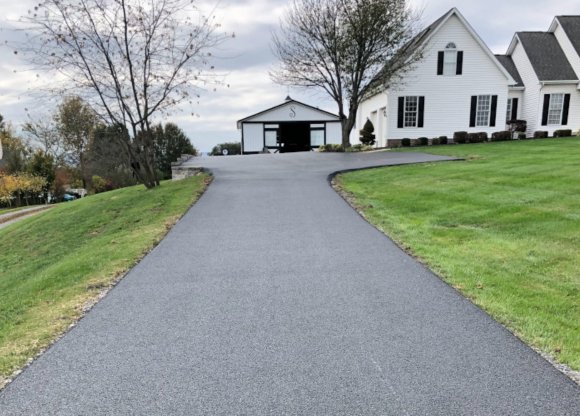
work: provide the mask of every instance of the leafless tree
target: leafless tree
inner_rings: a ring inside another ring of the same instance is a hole
[[[405,0],[294,0],[282,20],[279,32],[273,36],[273,49],[281,64],[271,74],[272,79],[279,84],[309,88],[315,87],[326,92],[337,104],[342,123],[342,141],[344,146],[350,146],[349,136],[355,124],[357,111],[361,102],[380,89],[388,87],[401,80],[403,74],[411,69],[422,56],[420,44],[416,39],[419,15],[410,8]]]
[[[155,169],[151,127],[155,116],[166,114],[181,103],[192,102],[206,84],[218,80],[212,73],[209,61],[212,49],[228,38],[227,34],[221,32],[212,15],[205,15],[198,9],[196,0],[44,0],[24,18],[30,38],[26,45],[21,48],[24,55],[35,67],[48,70],[54,74],[50,81],[55,93],[79,96],[97,111],[105,125],[126,125],[132,139],[123,144],[136,177],[149,188],[160,185]]]

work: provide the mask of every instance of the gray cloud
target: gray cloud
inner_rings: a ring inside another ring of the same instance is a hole
[[[210,91],[203,93],[199,101],[192,106],[182,106],[168,119],[177,122],[186,132],[197,147],[204,151],[210,150],[216,143],[227,140],[239,140],[239,133],[236,128],[236,120],[278,104],[289,92],[294,98],[336,113],[336,105],[317,91],[295,90],[273,84],[269,78],[268,72],[276,62],[270,49],[271,33],[277,28],[279,20],[285,8],[291,3],[286,0],[222,0],[214,11],[218,21],[222,22],[222,31],[235,32],[236,36],[216,51],[213,63],[218,71],[225,75],[230,88],[219,87],[216,92]],[[580,3],[576,0],[559,0],[553,3],[542,0],[510,0],[464,1],[458,4],[457,0],[411,0],[412,6],[423,9],[423,24],[428,24],[456,5],[494,53],[504,53],[516,31],[533,30],[547,30],[554,16],[562,14],[580,14]],[[23,108],[38,109],[42,115],[55,104],[32,97],[27,91],[43,82],[43,76],[37,80],[33,72],[21,72],[22,64],[10,49],[0,47],[0,113],[15,124],[24,122],[27,116]],[[30,0],[18,3],[11,0],[0,0],[0,9],[3,15],[0,19],[0,38],[2,42],[8,37],[22,37],[21,33],[13,32],[14,22],[35,4]],[[206,10],[214,9],[212,0],[203,0],[199,5]]]

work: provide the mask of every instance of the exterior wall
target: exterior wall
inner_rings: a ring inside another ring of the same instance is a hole
[[[527,130],[526,134],[531,137],[535,131],[539,129],[541,122],[541,114],[540,89],[541,87],[537,76],[529,60],[521,43],[517,40],[517,44],[514,49],[511,56],[519,72],[525,87],[523,94],[523,98],[520,110],[520,118],[527,121]]]
[[[388,129],[386,108],[387,108],[387,93],[380,93],[363,102],[359,107],[356,124],[351,133],[351,137],[350,138],[351,144],[360,144],[360,136],[359,132],[363,127],[366,122],[367,118],[371,120],[375,129],[376,143],[376,148],[386,147]]]
[[[255,124],[248,124],[244,123],[242,126],[243,132],[243,147],[242,152],[259,152],[263,150],[264,142],[264,137],[263,124],[259,123]]]
[[[257,122],[279,122],[302,121],[335,121],[337,117],[315,109],[313,109],[296,102],[290,102],[282,106],[246,120],[248,121]]]
[[[558,23],[554,33],[568,60],[572,66],[578,77],[580,77],[580,57],[573,46],[562,27]]]
[[[403,83],[387,92],[387,101],[382,94],[362,104],[360,122],[364,123],[374,110],[388,103],[385,134],[388,139],[393,139],[446,136],[451,137],[455,131],[482,132],[492,133],[504,129],[508,94],[508,79],[497,63],[490,57],[459,19],[454,14],[436,33],[425,47],[423,60],[417,64],[415,68],[406,75]],[[498,95],[496,127],[469,127],[470,121],[471,97],[475,95]],[[425,96],[424,128],[398,128],[398,96]],[[457,51],[464,51],[463,71],[462,75],[445,76],[437,74],[437,53],[443,51],[449,42],[454,42],[457,46]]]
[[[342,131],[340,122],[331,122],[326,124],[326,144],[342,144]]]
[[[544,86],[540,91],[540,102],[543,102],[543,98],[544,94],[552,94],[557,93],[570,94],[571,96],[567,125],[555,125],[541,126],[542,108],[539,109],[538,126],[537,130],[548,131],[551,136],[555,130],[567,129],[571,129],[573,133],[577,132],[580,128],[580,91],[578,91],[576,84],[569,84],[567,85],[554,85]]]

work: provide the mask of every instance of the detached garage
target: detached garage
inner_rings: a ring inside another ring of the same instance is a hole
[[[284,103],[238,121],[237,126],[241,132],[242,154],[252,154],[264,152],[288,152],[309,151],[325,144],[341,144],[341,127],[340,118],[336,115],[294,100],[288,97]]]

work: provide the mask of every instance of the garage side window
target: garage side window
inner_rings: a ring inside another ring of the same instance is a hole
[[[325,142],[325,124],[310,124],[310,143],[312,147],[324,146]]]
[[[264,135],[265,147],[278,147],[279,145],[278,141],[279,133],[279,125],[273,125],[275,124],[268,125],[268,124],[264,126]]]

